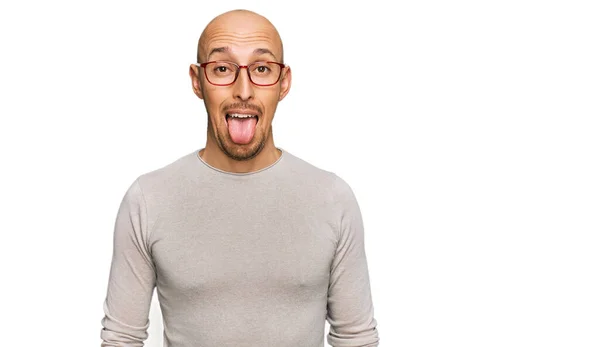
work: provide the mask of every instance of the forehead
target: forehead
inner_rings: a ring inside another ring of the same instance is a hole
[[[268,21],[254,18],[251,20],[245,20],[228,18],[223,20],[218,20],[209,24],[203,33],[200,42],[200,50],[202,58],[207,59],[211,51],[224,47],[228,49],[223,52],[232,55],[248,55],[255,54],[263,49],[269,50],[275,55],[276,59],[280,59],[282,54],[282,46],[280,37],[277,31]]]

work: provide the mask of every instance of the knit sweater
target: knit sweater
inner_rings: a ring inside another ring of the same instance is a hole
[[[379,338],[374,315],[364,243],[363,221],[357,200],[350,186],[336,174],[316,167],[281,148],[281,155],[274,163],[262,169],[246,173],[227,172],[210,165],[199,156],[200,149],[185,155],[162,167],[138,176],[127,189],[120,204],[114,225],[113,248],[101,333],[102,346],[143,346],[148,334],[150,305],[155,287],[163,318],[163,347],[324,347],[325,320],[331,325],[325,340],[333,347],[377,347]]]

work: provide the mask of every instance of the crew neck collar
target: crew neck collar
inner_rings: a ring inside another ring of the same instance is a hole
[[[287,152],[282,148],[278,147],[274,147],[282,152],[277,160],[269,165],[261,169],[249,172],[232,172],[223,170],[215,167],[207,163],[200,155],[200,152],[205,148],[200,148],[195,151],[196,158],[208,168],[216,172],[227,175],[234,176],[253,176],[270,170],[279,164],[286,155]]]

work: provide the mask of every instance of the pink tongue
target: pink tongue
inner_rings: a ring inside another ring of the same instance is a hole
[[[228,121],[228,125],[229,133],[233,141],[238,144],[246,144],[250,142],[254,136],[257,120],[255,117],[243,118],[236,118],[230,117]]]

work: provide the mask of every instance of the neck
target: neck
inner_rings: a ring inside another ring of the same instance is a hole
[[[251,159],[239,161],[231,158],[221,150],[215,141],[207,140],[206,146],[199,151],[199,155],[208,165],[224,171],[238,173],[246,173],[260,170],[272,164],[279,159],[282,154],[280,150],[276,148],[272,140],[271,136],[269,141],[267,141],[265,145],[256,156]]]

